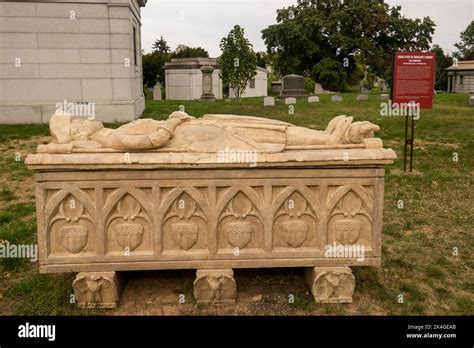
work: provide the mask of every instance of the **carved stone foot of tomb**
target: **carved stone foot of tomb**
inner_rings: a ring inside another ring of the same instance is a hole
[[[352,303],[352,298],[355,287],[355,278],[350,267],[315,267],[306,269],[306,278],[307,282],[310,287],[316,302],[323,303]]]
[[[201,269],[196,271],[196,279],[194,282],[194,296],[197,303],[208,304],[226,303],[231,304],[235,303],[237,295],[236,283],[234,278],[232,269]]]
[[[82,272],[78,274],[73,282],[73,287],[78,308],[116,308],[120,297],[123,283],[119,273],[113,272]]]

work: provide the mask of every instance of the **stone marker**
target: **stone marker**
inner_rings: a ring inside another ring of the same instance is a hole
[[[331,96],[331,102],[342,102],[342,96],[338,95],[335,95]]]
[[[394,151],[383,148],[382,140],[373,137],[380,127],[369,122],[353,122],[352,117],[338,116],[330,121],[325,131],[309,129],[273,119],[234,115],[207,115],[197,119],[183,112],[173,112],[167,120],[140,119],[116,129],[105,128],[101,122],[78,119],[58,113],[50,118],[50,127],[53,143],[38,146],[37,153],[26,157],[27,168],[37,171],[36,198],[38,220],[39,270],[43,273],[79,272],[73,285],[78,307],[117,307],[122,287],[120,272],[171,269],[197,269],[193,295],[198,303],[233,303],[237,296],[233,268],[303,267],[315,301],[326,303],[352,302],[355,282],[350,266],[380,266],[383,216],[384,166],[397,158]],[[351,255],[340,256],[340,246],[350,247]],[[229,153],[230,149],[245,149],[245,153]],[[252,170],[250,161],[265,170]],[[291,199],[295,203],[290,212],[286,205]],[[249,152],[256,157],[252,160],[246,157]]]
[[[356,100],[357,101],[368,101],[369,98],[367,94],[358,94]]]
[[[282,78],[282,90],[281,94],[285,97],[294,97],[303,96],[307,95],[305,90],[305,86],[304,77],[299,75],[291,74],[293,75],[287,75]]]
[[[205,101],[215,101],[216,99],[213,90],[213,73],[215,69],[215,67],[210,65],[205,65],[207,66],[202,66],[200,69],[202,73],[202,94],[200,100]]]
[[[277,93],[281,93],[282,91],[282,81],[280,80],[276,81],[271,82],[271,88],[273,92]]]
[[[296,98],[292,97],[288,97],[286,98],[285,99],[285,104],[288,105],[292,104],[296,104],[297,101]]]
[[[275,98],[270,96],[268,96],[264,98],[264,106],[274,106],[275,104]]]
[[[470,96],[469,100],[469,104],[470,106],[474,106],[474,96]]]
[[[154,86],[153,91],[153,100],[162,100],[162,96],[161,85],[158,83]]]
[[[324,89],[323,89],[321,84],[317,83],[315,83],[315,88],[314,93],[317,94],[323,94],[325,93]]]
[[[389,95],[387,94],[381,94],[381,101],[388,101],[389,99]]]
[[[319,97],[317,96],[311,96],[309,97],[308,98],[308,103],[312,103],[319,102]]]

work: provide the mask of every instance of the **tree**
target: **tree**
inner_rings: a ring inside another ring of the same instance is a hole
[[[438,45],[434,45],[430,52],[435,53],[436,60],[435,75],[435,90],[447,90],[447,73],[446,69],[453,64],[453,58],[447,55],[445,55],[443,49]]]
[[[152,53],[148,53],[143,55],[143,77],[144,85],[148,87],[152,87],[158,82],[164,86],[165,80],[165,71],[164,67],[166,62],[170,61],[170,50],[165,40],[162,36],[160,39],[155,41],[153,45],[153,49]]]
[[[267,47],[267,51],[274,56],[274,67],[281,74],[297,73],[302,75],[309,76],[327,88],[342,89],[346,83],[360,78],[360,71],[357,67],[357,62],[371,67],[371,71],[386,79],[390,69],[391,54],[396,50],[429,50],[435,25],[429,17],[418,19],[409,19],[402,16],[400,6],[392,7],[382,1],[366,0],[305,0],[287,8],[277,10],[277,24],[271,25],[262,31],[262,36]],[[326,81],[320,80],[326,75]]]
[[[162,35],[160,38],[160,39],[155,41],[152,47],[153,51],[153,52],[157,52],[166,54],[170,53],[170,49],[167,43],[163,37]]]
[[[268,61],[268,56],[266,52],[256,52],[257,64],[258,67],[266,68],[266,66],[269,62]]]
[[[243,28],[237,25],[229,32],[227,37],[222,38],[220,45],[222,53],[219,62],[222,68],[221,78],[222,78],[224,84],[234,91],[238,103],[240,103],[241,96],[247,85],[250,80],[255,77],[257,66],[257,57],[253,50],[253,46],[245,36]]]
[[[454,57],[460,60],[474,60],[474,21],[471,22],[464,31],[460,35],[460,42],[455,44],[455,46],[459,51],[453,54]]]
[[[204,48],[200,47],[194,47],[196,48],[185,46],[186,45],[181,45],[171,54],[171,58],[192,58],[196,57],[201,58],[208,58],[209,54]]]

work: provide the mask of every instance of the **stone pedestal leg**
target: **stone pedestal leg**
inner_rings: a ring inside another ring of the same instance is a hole
[[[202,269],[196,271],[196,279],[194,282],[194,296],[198,304],[199,303],[209,304],[218,303],[235,303],[237,295],[236,283],[234,278],[232,269]]]
[[[116,308],[120,297],[123,283],[121,278],[117,272],[82,272],[78,274],[73,282],[73,287],[78,308]]]
[[[316,302],[323,303],[351,303],[355,287],[355,278],[350,268],[348,267],[315,267],[306,269],[306,278],[307,282],[310,287]]]

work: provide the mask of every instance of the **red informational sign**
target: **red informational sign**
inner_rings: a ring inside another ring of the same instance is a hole
[[[420,109],[431,109],[433,103],[435,64],[435,56],[433,53],[411,52],[396,52],[394,59],[393,79],[392,90],[392,103],[405,104],[409,104],[418,103]]]

